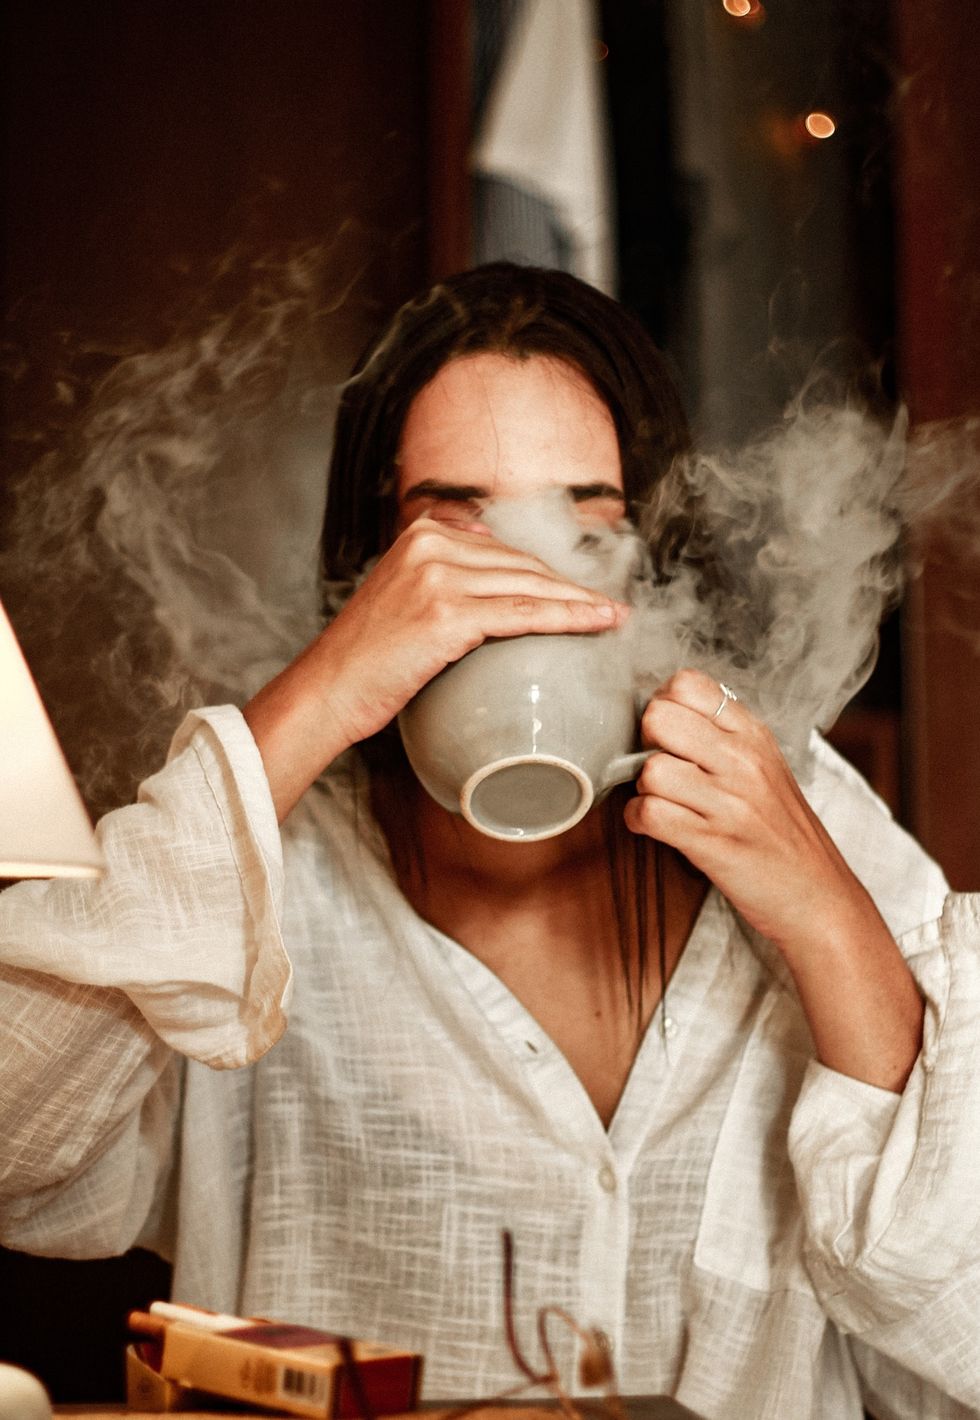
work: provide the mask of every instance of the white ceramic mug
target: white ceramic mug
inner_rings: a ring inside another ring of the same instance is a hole
[[[462,814],[473,826],[494,839],[529,842],[555,836],[574,826],[612,786],[637,776],[651,751],[636,752],[637,714],[629,656],[620,630],[590,635],[532,635],[486,642],[437,675],[399,714],[399,727],[407,756],[422,785],[443,808]]]

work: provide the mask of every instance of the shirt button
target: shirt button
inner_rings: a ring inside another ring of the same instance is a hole
[[[676,1036],[678,1028],[676,1021],[669,1016],[664,1019],[664,1034],[669,1038]]]
[[[616,1191],[617,1185],[617,1180],[614,1170],[606,1163],[599,1171],[597,1176],[600,1187],[605,1191],[610,1194]]]

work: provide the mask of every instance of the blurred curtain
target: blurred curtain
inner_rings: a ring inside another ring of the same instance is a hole
[[[616,284],[612,165],[597,8],[593,0],[474,0],[474,145],[470,159],[475,181],[474,255],[477,262],[507,258],[565,269],[611,294]]]

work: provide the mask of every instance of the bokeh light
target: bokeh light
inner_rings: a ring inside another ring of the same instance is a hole
[[[751,24],[759,24],[764,18],[765,12],[760,0],[722,0],[723,7],[727,14],[736,19],[747,21]]]
[[[807,131],[813,138],[822,140],[832,137],[836,131],[837,125],[832,116],[822,111],[812,111],[805,116],[804,125]]]

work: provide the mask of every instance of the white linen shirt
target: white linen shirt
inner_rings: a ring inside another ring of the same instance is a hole
[[[322,778],[279,832],[258,751],[238,711],[227,706],[188,717],[165,769],[144,784],[137,804],[107,816],[99,830],[110,871],[100,883],[23,883],[0,895],[0,1232],[9,1246],[68,1257],[120,1252],[139,1240],[174,1259],[174,1298],[228,1311],[274,1316],[410,1346],[425,1353],[427,1397],[490,1395],[520,1380],[502,1336],[501,1229],[515,1234],[517,1332],[526,1353],[537,1361],[536,1309],[553,1302],[608,1333],[624,1393],[669,1393],[706,1417],[859,1420],[863,1406],[909,1420],[980,1415],[980,899],[950,898],[938,869],[892,821],[858,776],[818,739],[808,797],[899,938],[928,1000],[924,1050],[901,1097],[837,1074],[817,1064],[803,1015],[774,949],[747,934],[717,891],[710,892],[668,990],[665,1020],[648,1029],[608,1133],[563,1055],[502,982],[465,949],[421,920],[398,890],[355,757]],[[574,1339],[557,1328],[553,1338],[566,1383],[575,1390]]]

